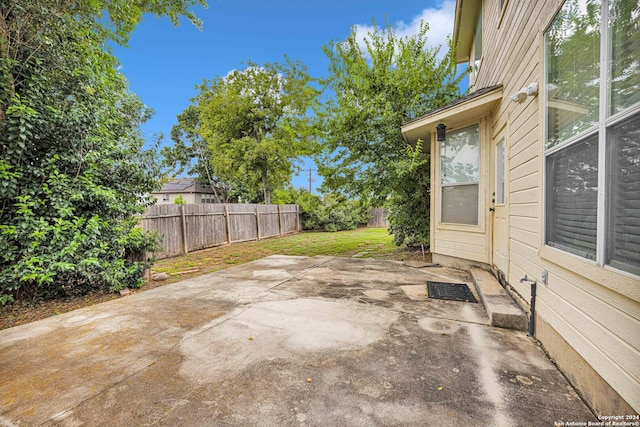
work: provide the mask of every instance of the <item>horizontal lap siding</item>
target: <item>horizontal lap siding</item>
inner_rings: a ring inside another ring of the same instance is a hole
[[[457,231],[442,229],[437,229],[435,233],[436,239],[436,245],[433,251],[439,254],[447,255],[476,261],[486,263],[488,262],[487,255],[487,250],[486,235],[483,233],[468,233]]]
[[[476,88],[502,84],[504,89],[504,98],[493,115],[492,128],[497,132],[506,127],[509,157],[508,186],[509,236],[509,283],[527,302],[530,297],[530,285],[519,281],[525,274],[538,280],[537,314],[559,333],[636,411],[640,410],[640,303],[565,268],[559,260],[544,259],[540,256],[543,228],[543,194],[544,138],[542,109],[544,77],[543,39],[542,34],[561,4],[560,0],[509,2],[499,30],[497,26],[500,15],[498,0],[485,0],[484,5],[483,61]],[[465,245],[465,251],[456,253],[461,237],[436,232],[436,245],[440,254],[444,245],[455,256],[472,251],[475,245]],[[509,96],[534,81],[539,83],[539,96],[529,97],[523,104],[512,102]],[[541,284],[541,273],[545,269],[549,274],[548,286]]]

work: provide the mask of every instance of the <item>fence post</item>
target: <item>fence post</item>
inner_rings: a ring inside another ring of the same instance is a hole
[[[279,230],[279,235],[282,236],[283,234],[283,230],[281,212],[281,205],[277,205],[278,220]]]
[[[189,253],[188,250],[187,232],[186,223],[186,218],[184,208],[185,208],[185,204],[180,204],[181,222],[182,227],[183,247],[183,251],[185,255]]]
[[[296,214],[297,228],[297,232],[300,232],[301,230],[300,214],[300,210],[299,205],[296,205]]]
[[[259,206],[260,205],[256,204],[255,212],[256,222],[257,237],[257,241],[260,241],[260,233],[259,214]]]
[[[230,222],[230,218],[228,210],[228,205],[224,203],[224,214],[226,230],[226,235],[227,243],[231,245],[231,237]]]

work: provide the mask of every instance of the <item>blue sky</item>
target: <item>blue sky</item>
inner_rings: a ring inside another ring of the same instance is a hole
[[[154,118],[143,126],[144,137],[150,142],[154,134],[162,132],[165,136],[165,143],[170,143],[169,132],[178,115],[190,104],[190,99],[197,94],[196,86],[206,79],[227,75],[230,70],[243,68],[243,62],[249,60],[259,63],[284,61],[284,56],[304,62],[313,77],[327,76],[328,61],[321,48],[333,40],[345,40],[353,26],[357,27],[359,36],[364,36],[370,27],[372,17],[382,27],[386,21],[396,26],[397,34],[406,35],[416,33],[421,18],[429,22],[430,28],[428,35],[431,45],[441,45],[453,28],[454,1],[424,0],[391,1],[387,0],[327,0],[319,1],[283,0],[209,0],[209,9],[194,8],[194,12],[205,22],[201,32],[185,19],[175,28],[168,20],[147,16],[133,33],[128,48],[116,47],[114,52],[121,62],[121,70],[130,82],[130,88],[149,106],[155,110]],[[292,180],[294,187],[308,187],[308,170]],[[313,191],[320,185],[321,179],[313,172]],[[305,159],[304,169],[315,168],[311,159]]]

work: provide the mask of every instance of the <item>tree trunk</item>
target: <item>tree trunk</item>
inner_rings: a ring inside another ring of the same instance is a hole
[[[210,173],[208,164],[208,160],[209,159],[205,158],[204,154],[201,150],[199,153],[200,160],[203,162],[207,176],[208,182],[210,186],[210,188],[214,191],[214,195],[216,202],[217,203],[221,203],[221,200],[218,194],[217,186],[214,183]]]
[[[270,191],[268,185],[268,184],[267,172],[266,169],[262,171],[262,183],[263,187],[264,203],[266,204],[270,204]]]

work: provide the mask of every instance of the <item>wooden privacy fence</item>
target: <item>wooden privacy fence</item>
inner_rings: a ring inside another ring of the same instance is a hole
[[[372,208],[369,213],[369,219],[367,225],[368,228],[388,228],[388,221],[386,217],[386,208]]]
[[[277,236],[300,231],[299,210],[298,205],[223,204],[165,204],[150,206],[142,218],[142,229],[146,231],[156,231],[162,238],[161,251],[155,254],[158,260],[216,246]]]

